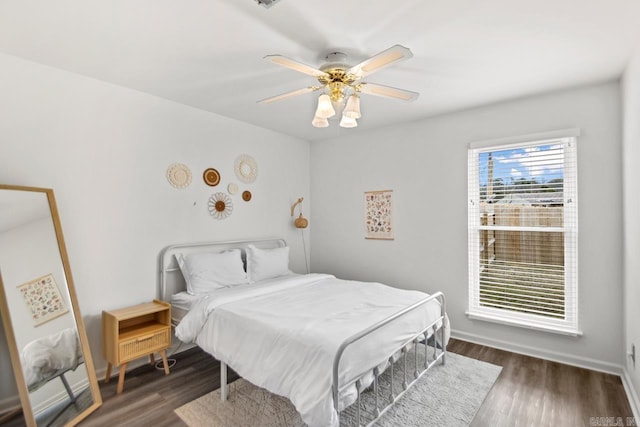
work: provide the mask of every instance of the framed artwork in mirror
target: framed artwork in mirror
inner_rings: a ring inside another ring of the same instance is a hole
[[[55,280],[52,274],[41,277],[18,286],[18,289],[24,300],[34,322],[35,326],[45,323],[68,312],[67,308],[55,282]]]
[[[0,307],[7,345],[26,426],[75,425],[100,406],[102,402],[88,341],[77,299],[53,189],[0,185]]]

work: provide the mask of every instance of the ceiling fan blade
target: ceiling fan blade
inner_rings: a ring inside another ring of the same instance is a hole
[[[360,78],[366,77],[376,71],[400,61],[413,57],[411,50],[401,45],[395,45],[350,68],[348,72],[357,76]]]
[[[264,59],[284,67],[315,77],[326,76],[327,73],[292,59],[286,57],[281,55],[266,55]]]
[[[414,100],[418,98],[419,93],[393,87],[378,84],[368,83],[360,83],[358,86],[358,90],[363,93],[378,96],[389,98],[397,99],[409,102]]]
[[[300,95],[319,90],[322,87],[316,86],[311,86],[309,87],[303,88],[295,90],[278,95],[257,101],[257,103],[267,104],[285,99],[291,97]]]

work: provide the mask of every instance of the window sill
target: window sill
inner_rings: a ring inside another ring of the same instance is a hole
[[[464,313],[468,316],[467,317],[474,320],[478,320],[507,325],[547,332],[568,336],[579,337],[583,335],[583,332],[579,330],[575,330],[559,326],[555,326],[536,324],[529,323],[525,320],[518,320],[511,318],[485,314],[481,313],[472,313],[468,311]]]

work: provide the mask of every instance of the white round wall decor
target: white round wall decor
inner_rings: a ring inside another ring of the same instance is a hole
[[[166,174],[168,180],[171,185],[176,188],[180,189],[185,188],[190,185],[192,179],[192,175],[190,169],[185,165],[181,163],[174,163],[168,167]]]
[[[230,183],[229,185],[228,183],[227,189],[229,194],[233,195],[237,193],[239,189],[238,185],[235,183]]]
[[[239,180],[245,183],[251,183],[256,180],[258,171],[256,162],[254,158],[247,154],[243,154],[236,158],[234,167],[235,173]]]
[[[230,216],[233,210],[233,205],[232,201],[230,197],[224,193],[220,192],[214,194],[209,198],[208,205],[209,211],[211,215],[215,218],[219,220],[224,219]]]

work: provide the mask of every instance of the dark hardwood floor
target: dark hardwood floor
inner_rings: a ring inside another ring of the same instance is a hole
[[[184,422],[174,413],[174,409],[220,387],[220,370],[218,361],[198,348],[193,348],[172,357],[178,361],[169,375],[165,377],[164,372],[151,366],[142,366],[126,374],[123,394],[116,395],[117,378],[113,378],[109,383],[105,384],[103,379],[99,382],[104,404],[80,425],[85,426],[136,426],[185,426]],[[228,375],[230,382],[238,377],[231,370]]]
[[[503,370],[472,422],[473,426],[590,426],[590,417],[622,417],[624,427],[627,417],[632,417],[632,412],[619,377],[512,353],[466,342],[452,339],[447,350],[469,357],[502,366]],[[173,413],[174,409],[219,387],[219,364],[215,359],[198,349],[191,349],[176,356],[177,362],[168,376],[150,366],[144,366],[127,373],[123,393],[116,395],[117,378],[106,384],[99,382],[104,404],[83,422],[81,426],[184,426],[183,422]],[[230,372],[230,379],[235,379],[236,375]]]
[[[622,426],[637,425],[634,423],[627,424],[627,417],[634,417],[620,377],[612,375],[544,360],[457,340],[451,340],[447,350],[475,359],[502,366],[503,370],[476,415],[471,426],[588,426],[601,417],[616,417],[610,425],[616,425],[620,416],[622,420]]]

